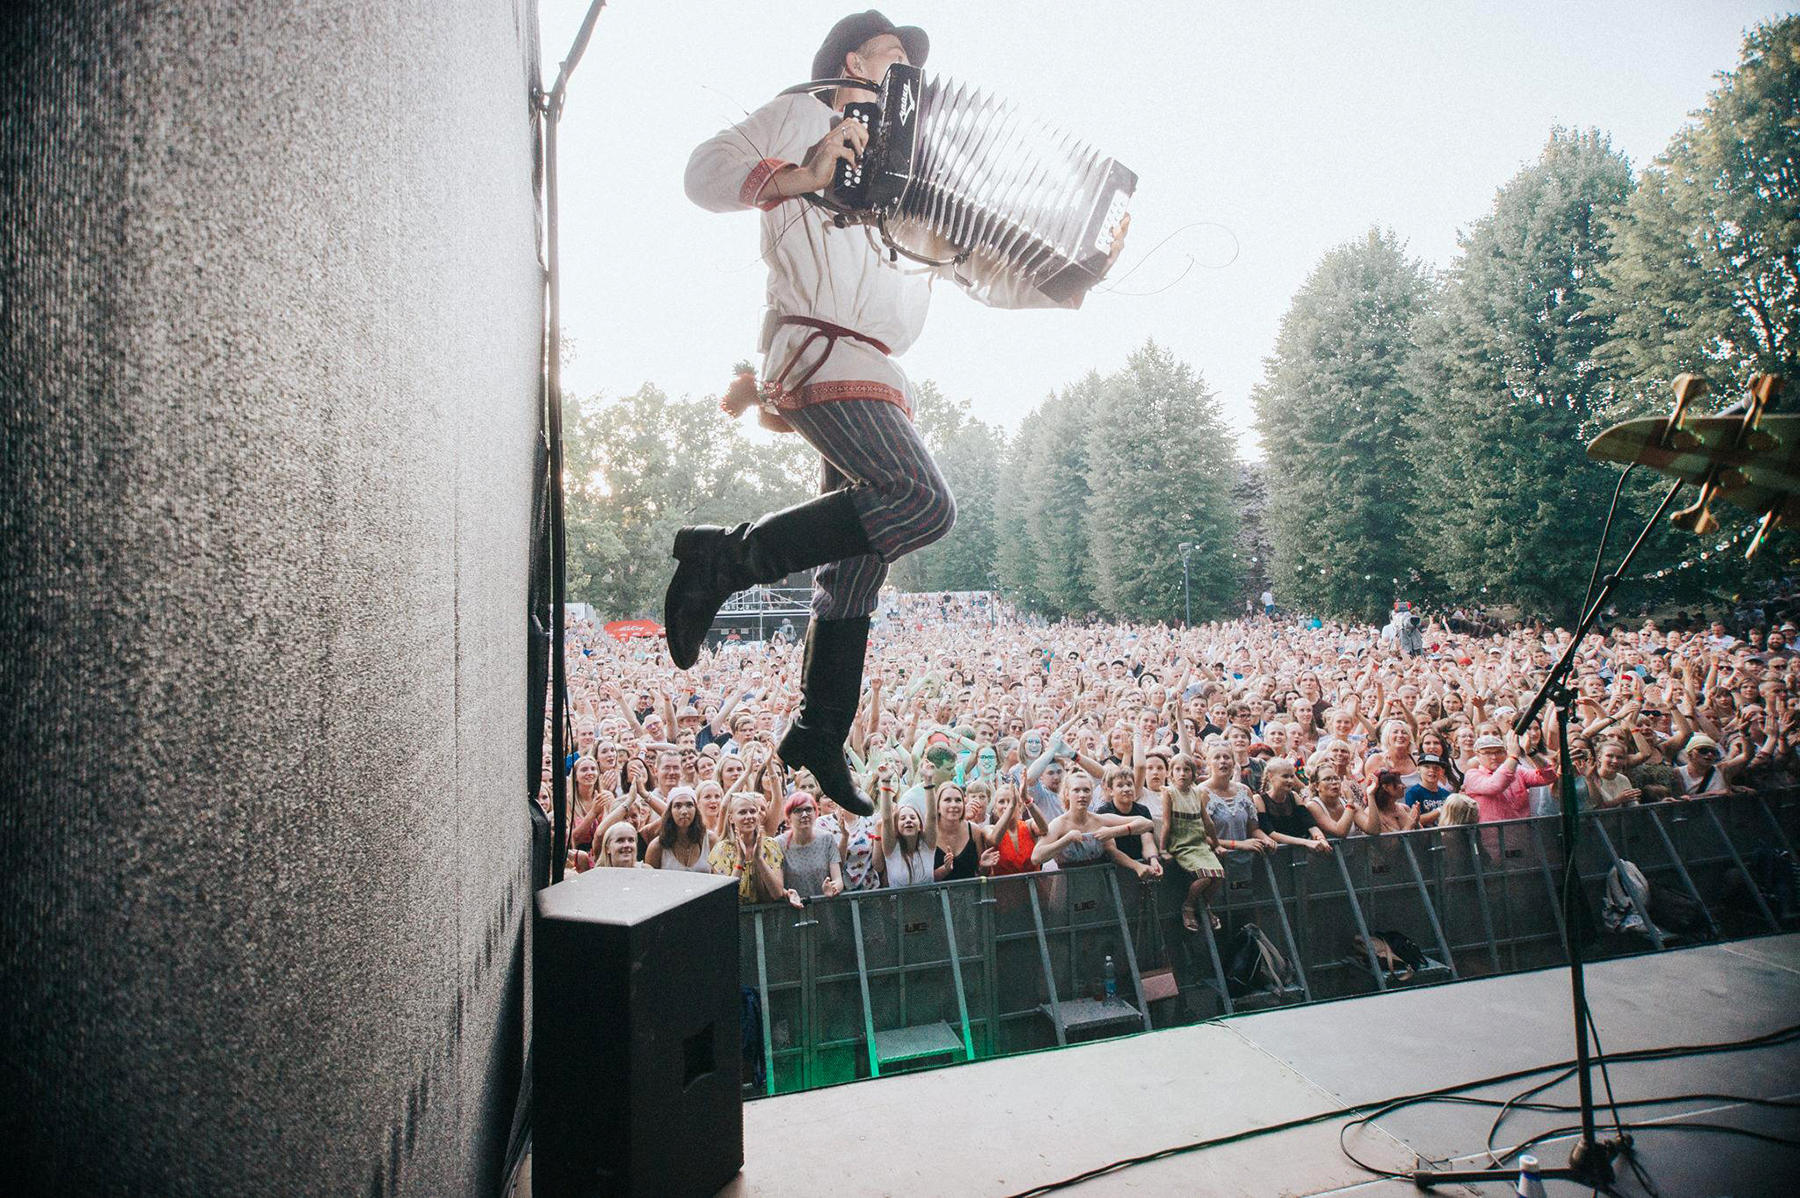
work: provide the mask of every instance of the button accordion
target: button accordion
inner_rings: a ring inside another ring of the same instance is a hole
[[[1066,300],[1097,284],[1108,265],[1114,230],[1125,216],[1136,185],[1135,173],[1060,130],[1024,114],[1004,99],[897,63],[886,72],[877,102],[847,104],[845,114],[863,121],[871,136],[858,163],[841,162],[828,202],[846,218],[876,224],[892,247],[922,258],[910,245],[948,244],[954,262],[973,256],[991,261],[1053,299]]]

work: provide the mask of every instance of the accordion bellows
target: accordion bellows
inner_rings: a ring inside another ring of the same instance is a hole
[[[918,231],[930,234],[960,251],[986,258],[1053,299],[1067,299],[1098,282],[1112,247],[1112,232],[1125,214],[1136,184],[1136,174],[1065,132],[1025,114],[1008,101],[942,77],[924,77],[916,69],[896,65],[884,79],[879,118],[863,163],[868,208],[884,219],[898,241],[911,242]]]

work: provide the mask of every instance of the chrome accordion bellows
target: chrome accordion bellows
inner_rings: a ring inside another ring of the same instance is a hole
[[[903,246],[939,239],[957,254],[985,258],[1054,299],[1067,299],[1099,281],[1112,247],[1112,232],[1125,215],[1136,184],[1136,174],[1071,135],[1026,115],[1002,98],[939,76],[925,77],[917,69],[896,64],[884,79],[880,104],[867,106],[872,135],[853,191],[836,197],[850,210],[869,213]]]

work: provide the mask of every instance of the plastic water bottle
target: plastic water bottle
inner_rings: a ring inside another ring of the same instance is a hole
[[[1517,1183],[1516,1194],[1519,1198],[1546,1198],[1546,1192],[1538,1173],[1538,1161],[1535,1156],[1527,1154],[1520,1157],[1520,1175]]]
[[[1106,955],[1104,965],[1104,991],[1106,999],[1113,999],[1117,997],[1117,986],[1116,973],[1113,959],[1111,955]]]

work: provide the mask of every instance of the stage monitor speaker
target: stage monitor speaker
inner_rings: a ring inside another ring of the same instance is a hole
[[[730,1181],[743,1163],[738,902],[735,878],[663,870],[596,868],[538,892],[533,947],[534,1102],[531,1173],[534,1198],[586,1198],[590,1196],[713,1194]]]

